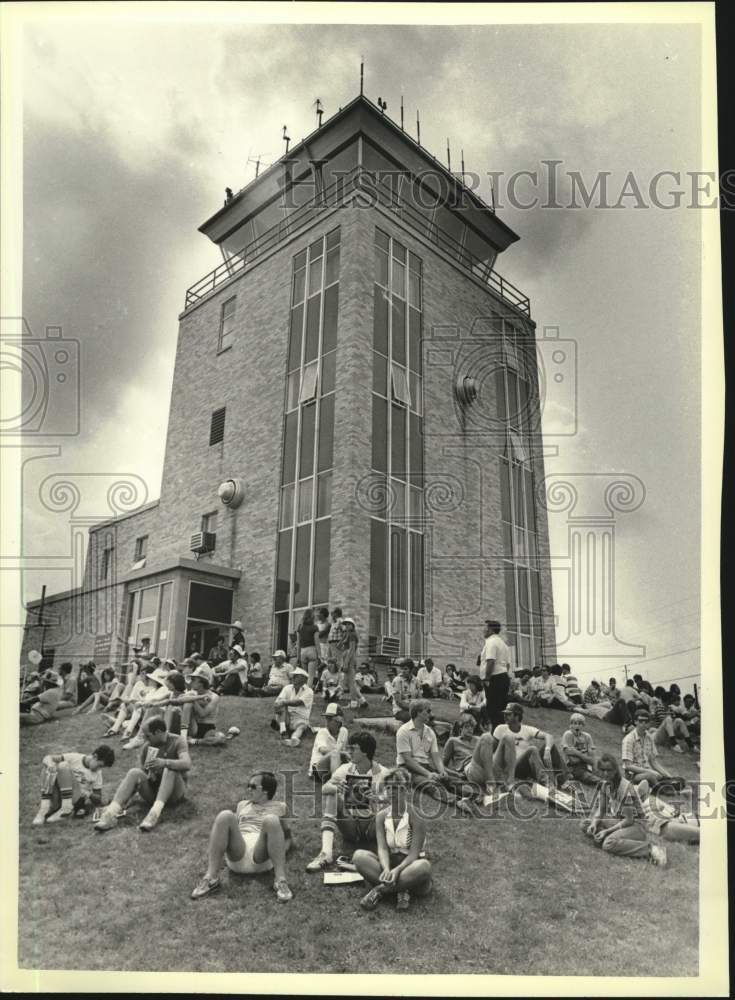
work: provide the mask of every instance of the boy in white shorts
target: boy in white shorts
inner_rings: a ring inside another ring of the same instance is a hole
[[[294,897],[286,881],[286,854],[292,843],[290,827],[285,817],[287,810],[286,803],[272,800],[277,788],[277,778],[272,772],[260,771],[251,775],[248,784],[248,798],[239,802],[235,811],[223,810],[216,818],[210,835],[208,869],[191,894],[191,899],[199,899],[220,888],[222,882],[218,875],[224,862],[233,873],[248,875],[274,870],[274,889],[279,902],[288,902]]]

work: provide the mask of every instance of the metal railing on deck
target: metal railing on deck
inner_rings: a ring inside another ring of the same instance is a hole
[[[371,204],[376,201],[449,254],[476,277],[488,285],[507,303],[524,315],[530,316],[530,301],[519,289],[492,269],[492,263],[479,259],[424,214],[398,197],[387,183],[365,168],[357,166],[318,194],[308,202],[294,210],[189,288],[186,293],[185,310],[206,298],[221,285],[274,248],[282,241],[313,221],[320,214],[337,207],[351,194],[359,188]],[[363,183],[358,183],[361,175],[368,175]]]

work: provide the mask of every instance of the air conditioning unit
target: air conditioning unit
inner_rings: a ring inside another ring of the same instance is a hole
[[[190,542],[190,550],[195,553],[200,554],[206,553],[214,551],[216,542],[216,533],[199,531],[192,534]]]

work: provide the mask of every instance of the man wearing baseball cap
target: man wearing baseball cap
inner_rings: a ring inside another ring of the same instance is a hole
[[[344,725],[341,710],[337,703],[329,703],[323,714],[324,726],[317,729],[315,736],[309,767],[310,776],[320,782],[326,781],[336,768],[349,759],[345,752],[347,748],[348,730]]]
[[[285,685],[276,699],[274,710],[275,717],[271,724],[272,728],[278,728],[282,739],[287,746],[296,747],[300,745],[302,735],[309,728],[311,708],[313,704],[314,692],[306,683],[309,674],[299,666],[291,670],[291,683]],[[291,739],[287,738],[289,728],[291,732]]]

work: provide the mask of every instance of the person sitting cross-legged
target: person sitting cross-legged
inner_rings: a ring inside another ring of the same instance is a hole
[[[432,891],[432,865],[425,856],[426,826],[423,818],[410,802],[408,777],[401,767],[385,776],[383,787],[389,798],[389,805],[377,813],[375,824],[377,845],[377,853],[362,849],[355,851],[352,860],[357,871],[372,887],[359,904],[365,909],[374,909],[386,896],[396,896],[396,910],[406,911],[409,907],[411,896],[425,896]]]
[[[95,826],[96,831],[104,832],[116,826],[118,818],[134,795],[138,793],[151,808],[139,827],[144,833],[151,830],[158,824],[165,805],[179,802],[186,797],[188,774],[192,766],[185,737],[169,733],[163,718],[157,717],[146,723],[146,739],[141,749],[140,766],[129,770],[121,782],[111,802],[104,810]]]
[[[419,686],[423,698],[438,698],[442,692],[443,684],[443,677],[440,669],[435,666],[432,659],[427,659],[419,668],[416,676],[416,680]]]
[[[342,764],[347,762],[349,758],[347,754],[348,734],[339,704],[331,703],[326,706],[323,714],[324,726],[317,729],[312,750],[309,766],[309,773],[311,777],[320,782],[326,782],[337,768]]]
[[[666,849],[651,843],[645,821],[646,811],[639,793],[633,783],[622,776],[618,762],[611,754],[603,753],[598,761],[598,770],[602,783],[592,815],[584,819],[581,824],[582,831],[592,838],[597,845],[611,855],[645,859],[659,865],[665,865],[667,861]]]
[[[290,825],[286,819],[287,807],[284,802],[273,800],[278,784],[276,776],[271,771],[256,771],[250,776],[247,786],[247,797],[238,803],[235,811],[225,810],[217,815],[210,834],[207,871],[191,893],[191,899],[200,899],[221,887],[220,871],[224,863],[235,874],[251,875],[274,870],[274,889],[279,902],[287,902],[294,898],[286,879],[286,855],[292,843]]]
[[[240,645],[233,645],[228,652],[228,659],[223,661],[214,668],[214,680],[212,687],[217,694],[227,696],[235,696],[241,694],[247,685],[249,665],[247,655]]]
[[[683,778],[674,776],[660,763],[654,737],[648,730],[650,715],[648,709],[638,708],[634,718],[635,727],[622,738],[622,764],[625,777],[637,785],[645,780],[651,789],[682,789],[686,783]]]
[[[321,827],[321,851],[305,868],[310,872],[320,871],[332,864],[333,855],[334,833],[339,830],[344,841],[352,845],[375,841],[375,826],[376,804],[381,793],[382,784],[390,771],[374,759],[377,744],[373,735],[367,732],[360,732],[350,737],[351,760],[340,765],[334,772],[322,790],[323,816]]]
[[[104,745],[99,746],[90,754],[75,752],[48,755],[43,758],[42,789],[40,807],[31,824],[36,825],[56,822],[79,812],[88,812],[92,806],[100,806],[103,784],[102,769],[114,765],[115,755],[111,747]]]
[[[568,779],[568,771],[563,757],[555,743],[552,735],[531,725],[523,724],[523,706],[510,701],[504,711],[505,722],[494,729],[493,736],[498,743],[497,749],[501,751],[494,759],[496,770],[505,782],[530,780],[547,787],[551,784],[556,784],[563,789]],[[510,736],[514,745],[515,759],[503,748],[509,744],[502,738]],[[539,750],[541,740],[545,744],[542,756]]]
[[[300,667],[295,667],[291,673],[291,683],[284,686],[274,703],[274,718],[271,723],[272,728],[279,729],[281,738],[288,747],[299,747],[303,735],[310,727],[310,715],[314,697],[314,689],[308,686],[308,672]],[[291,738],[287,737],[290,728]]]

